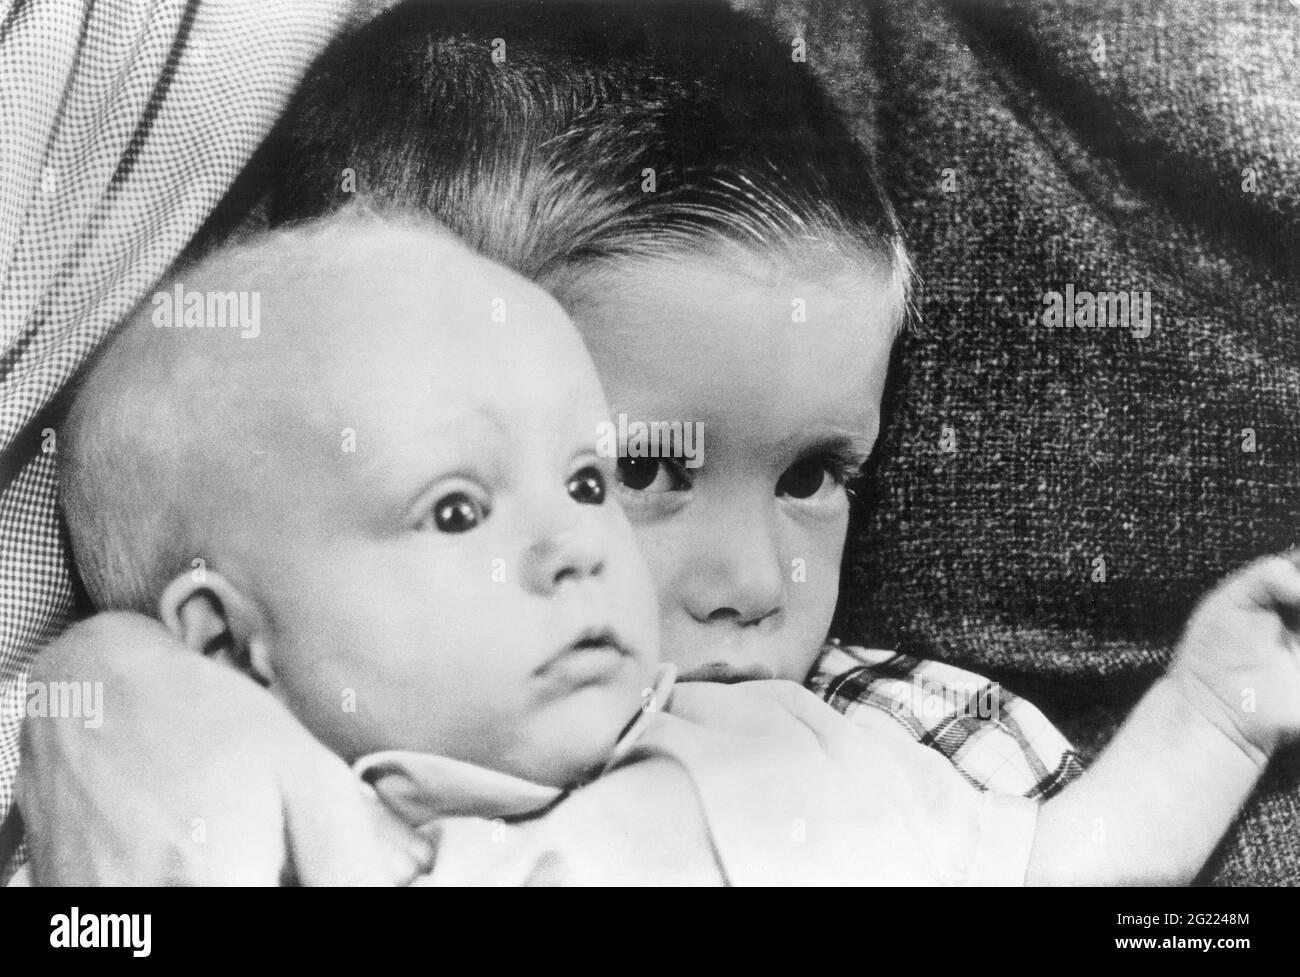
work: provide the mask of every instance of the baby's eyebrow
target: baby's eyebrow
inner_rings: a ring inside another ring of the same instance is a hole
[[[388,441],[366,452],[362,466],[363,477],[389,491],[409,490],[412,503],[438,479],[463,473],[472,467],[490,466],[494,459],[494,452],[488,449],[497,439],[508,440],[510,432],[502,417],[491,409],[466,409],[435,412],[418,419],[406,429],[395,443]]]

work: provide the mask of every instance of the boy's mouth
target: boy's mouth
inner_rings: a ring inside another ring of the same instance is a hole
[[[739,666],[718,662],[696,667],[678,675],[678,682],[704,681],[726,684],[731,684],[748,681],[774,679],[775,673],[768,667],[756,664]]]

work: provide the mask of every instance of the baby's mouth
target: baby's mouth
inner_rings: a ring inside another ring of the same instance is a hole
[[[631,650],[625,645],[611,628],[595,628],[585,630],[576,638],[542,663],[534,672],[535,677],[555,676],[565,678],[577,685],[591,684],[599,681],[633,657]]]

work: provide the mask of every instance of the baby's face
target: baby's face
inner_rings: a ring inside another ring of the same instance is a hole
[[[894,324],[902,309],[901,296],[885,273],[852,268],[845,261],[796,261],[800,273],[753,258],[748,264],[688,258],[622,265],[583,276],[562,293],[597,362],[612,408],[632,421],[703,422],[702,464],[692,468],[673,460],[622,459],[619,491],[658,586],[663,655],[680,666],[682,678],[727,681],[766,677],[803,681],[829,629],[836,602],[849,510],[844,481],[864,463],[876,438]]]
[[[348,760],[373,750],[398,748],[436,752],[547,783],[563,784],[603,760],[653,682],[657,641],[652,585],[629,525],[614,499],[615,461],[595,455],[596,429],[609,415],[594,369],[577,333],[553,299],[515,276],[467,258],[464,266],[412,267],[401,261],[307,302],[298,314],[308,316],[321,340],[310,355],[298,350],[283,366],[284,390],[310,390],[310,398],[261,426],[283,425],[283,435],[262,461],[266,512],[247,520],[239,540],[242,583],[256,592],[268,622],[272,685],[316,735]]]

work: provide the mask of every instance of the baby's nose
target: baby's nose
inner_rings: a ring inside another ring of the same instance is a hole
[[[527,587],[535,593],[548,595],[566,582],[576,582],[602,574],[605,564],[604,549],[597,534],[579,529],[572,529],[561,533],[548,534],[531,545],[524,555],[524,578]]]

